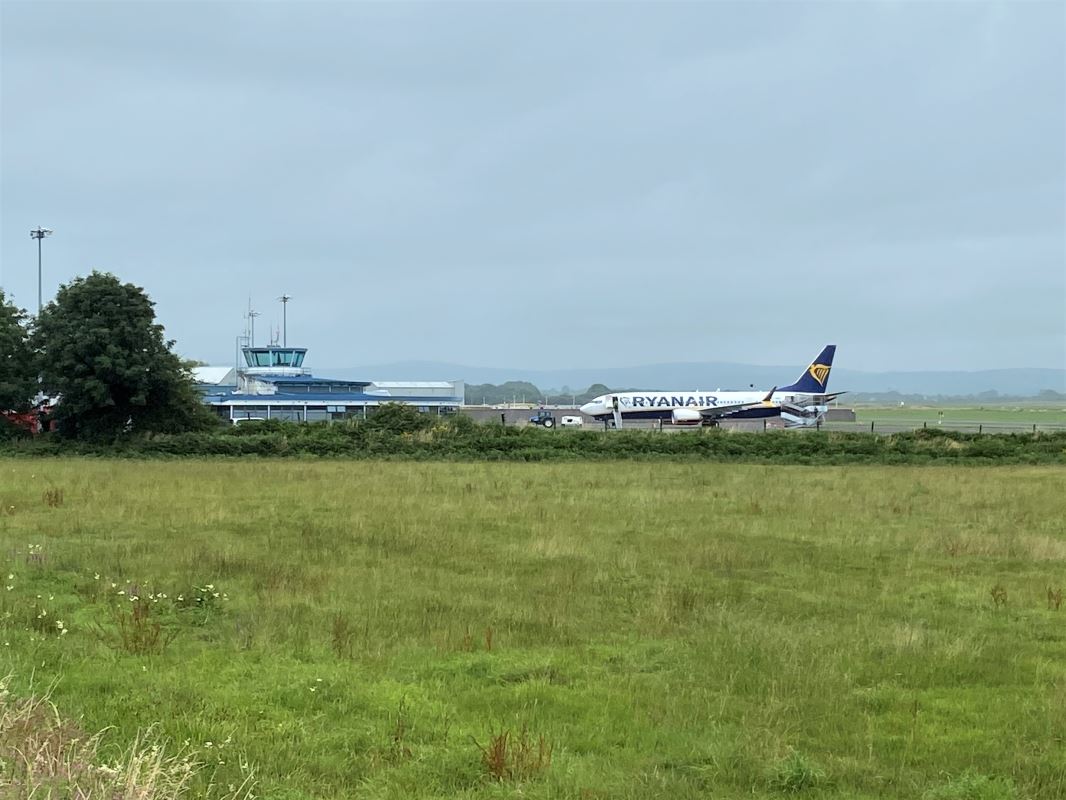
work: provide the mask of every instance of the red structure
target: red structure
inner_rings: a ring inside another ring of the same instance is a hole
[[[54,430],[54,424],[50,419],[51,407],[46,403],[28,412],[20,413],[9,411],[0,411],[0,415],[15,427],[25,430],[31,435],[35,435],[45,431]]]

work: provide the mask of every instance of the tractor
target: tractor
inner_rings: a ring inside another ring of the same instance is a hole
[[[529,419],[530,424],[542,426],[547,429],[555,428],[556,422],[555,418],[551,410],[541,409],[536,414]]]

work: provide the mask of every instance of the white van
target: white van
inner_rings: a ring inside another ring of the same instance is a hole
[[[562,416],[560,419],[560,425],[564,427],[579,427],[583,425],[583,418],[579,416]]]

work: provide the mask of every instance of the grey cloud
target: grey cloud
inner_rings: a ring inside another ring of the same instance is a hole
[[[674,4],[34,3],[3,4],[3,281],[31,306],[34,263],[25,230],[40,222],[58,229],[47,245],[50,285],[96,266],[145,284],[183,352],[219,361],[228,357],[247,295],[266,309],[282,290],[297,295],[290,318],[319,363],[343,365],[351,342],[361,362],[427,358],[536,367],[639,363],[673,358],[789,363],[829,340],[859,369],[1060,366],[1066,360],[1065,93],[1061,13],[1051,4]]]

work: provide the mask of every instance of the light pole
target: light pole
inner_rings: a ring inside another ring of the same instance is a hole
[[[277,299],[283,304],[283,346],[287,348],[287,304],[289,300],[293,299],[291,295],[284,294]]]
[[[42,247],[41,245],[43,238],[52,235],[53,231],[50,229],[45,229],[38,225],[38,228],[30,231],[30,236],[38,241],[38,318],[40,315],[43,305],[42,282]]]

